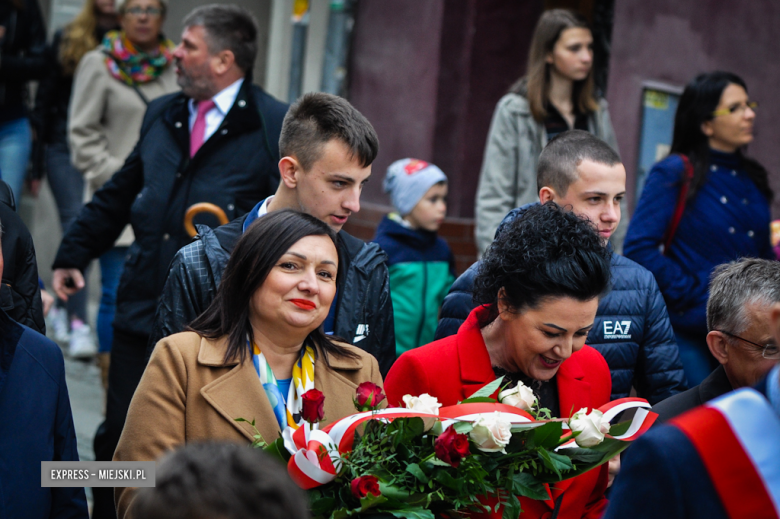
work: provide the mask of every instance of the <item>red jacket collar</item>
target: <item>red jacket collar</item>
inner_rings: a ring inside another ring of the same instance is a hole
[[[479,317],[488,311],[487,307],[479,306],[472,311],[457,333],[457,349],[459,357],[462,397],[467,398],[486,384],[496,379],[479,326]],[[585,380],[585,371],[578,357],[578,353],[574,353],[571,357],[563,362],[555,376],[558,389],[560,411],[563,417],[568,417],[583,407],[589,408],[591,401],[591,384]],[[551,499],[544,501],[548,508],[554,508],[554,500],[572,484],[573,478],[556,483],[551,490]]]

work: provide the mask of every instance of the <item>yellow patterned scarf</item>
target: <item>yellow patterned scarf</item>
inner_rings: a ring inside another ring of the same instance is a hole
[[[252,344],[253,363],[270,403],[280,427],[283,431],[287,426],[297,429],[302,422],[301,412],[302,406],[302,395],[309,390],[314,388],[314,367],[316,355],[314,349],[310,346],[304,346],[301,350],[300,357],[293,367],[292,379],[287,396],[284,398],[280,391],[275,377],[262,352],[256,344]]]

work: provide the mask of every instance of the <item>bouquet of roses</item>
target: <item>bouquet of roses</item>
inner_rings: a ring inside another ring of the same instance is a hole
[[[504,519],[517,519],[521,511],[519,496],[542,500],[552,498],[547,484],[575,477],[604,463],[627,447],[630,442],[652,425],[656,415],[647,411],[649,404],[642,399],[620,399],[599,410],[581,410],[568,419],[550,419],[548,410],[540,408],[532,390],[521,384],[498,392],[498,400],[489,397],[499,390],[502,379],[498,379],[457,405],[444,408],[430,394],[403,397],[406,408],[378,409],[385,398],[381,388],[369,382],[358,386],[355,402],[357,413],[320,429],[324,397],[316,388],[303,395],[303,426],[296,430],[287,428],[273,444],[266,444],[258,435],[254,443],[284,461],[293,480],[309,492],[313,517],[340,519],[356,515],[384,512],[400,518],[429,519],[446,512],[455,513],[495,511],[502,505]],[[610,420],[630,407],[637,410],[632,421],[610,426]],[[497,497],[495,508],[489,506],[487,496]]]

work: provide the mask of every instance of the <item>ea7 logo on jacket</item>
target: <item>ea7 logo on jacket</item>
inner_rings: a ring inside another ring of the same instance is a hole
[[[604,339],[631,339],[631,336],[629,332],[632,323],[629,319],[625,321],[604,321],[603,324]]]
[[[353,344],[357,343],[366,338],[369,334],[369,324],[358,324],[353,341]]]

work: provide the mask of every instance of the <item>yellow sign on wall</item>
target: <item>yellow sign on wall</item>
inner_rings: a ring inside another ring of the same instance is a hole
[[[667,110],[669,106],[669,94],[653,90],[647,89],[644,96],[644,103],[646,107],[654,108],[660,110]]]
[[[300,22],[308,11],[309,9],[309,0],[294,0],[293,7],[293,15],[292,17],[294,22]]]

